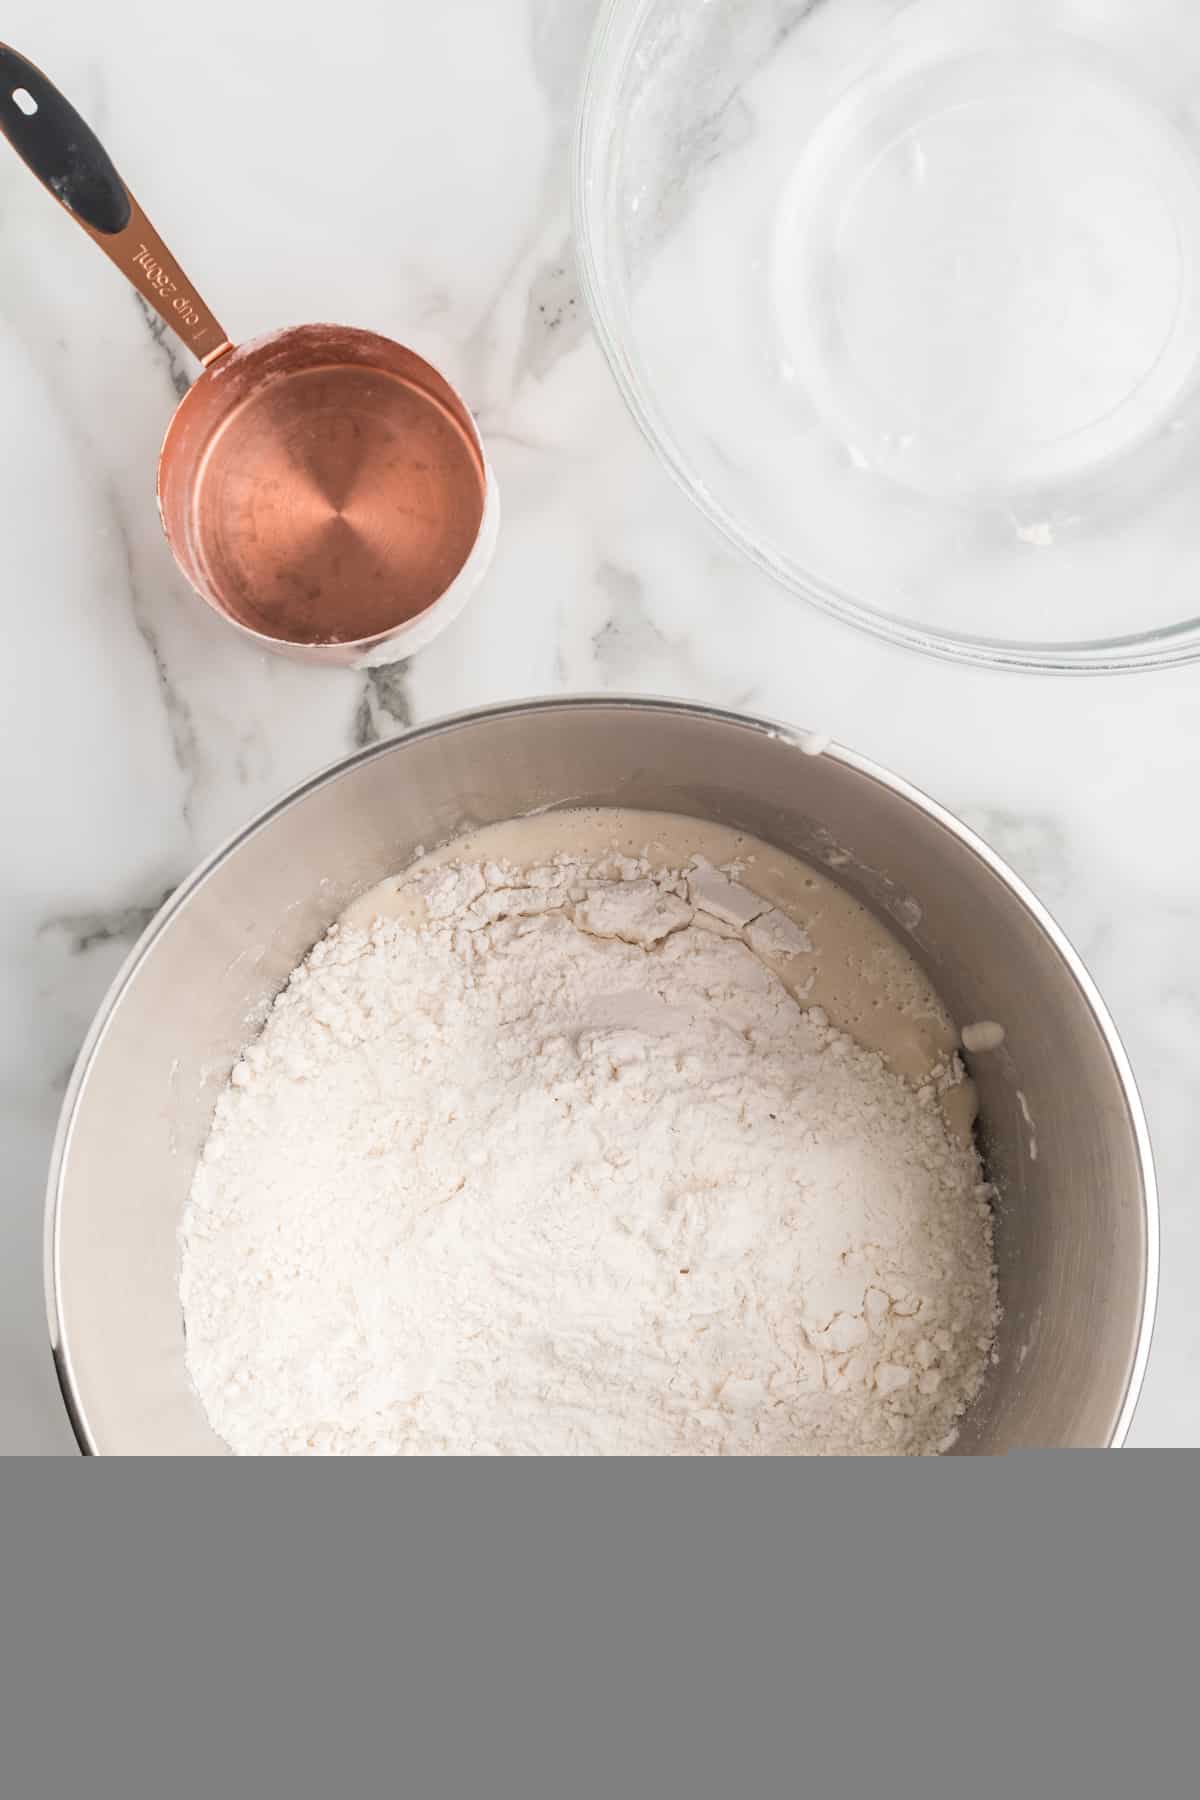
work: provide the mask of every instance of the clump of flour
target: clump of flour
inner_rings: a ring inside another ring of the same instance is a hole
[[[953,1060],[917,1086],[798,1002],[767,963],[812,949],[806,934],[768,903],[706,864],[675,872],[618,856],[598,864],[562,856],[534,870],[471,862],[411,876],[398,890],[421,921],[335,926],[293,976],[220,1100],[184,1218],[181,1286],[191,1375],[214,1428],[238,1453],[498,1453],[761,1454],[931,1452],[945,1447],[991,1356],[996,1307],[989,1201],[974,1149],[947,1129],[940,1097],[961,1075]]]

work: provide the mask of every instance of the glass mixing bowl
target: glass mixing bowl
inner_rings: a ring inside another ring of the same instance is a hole
[[[705,513],[756,562],[808,600],[881,636],[960,660],[1025,668],[1113,670],[1200,657],[1200,19],[1192,0],[610,0],[597,26],[577,141],[576,224],[584,286],[603,347],[634,416],[672,473]]]

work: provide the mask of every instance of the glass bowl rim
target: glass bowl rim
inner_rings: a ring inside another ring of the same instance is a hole
[[[587,50],[574,136],[572,195],[572,229],[580,284],[597,339],[626,407],[655,455],[690,501],[748,560],[793,594],[834,618],[888,643],[961,665],[1049,674],[1112,674],[1180,666],[1200,660],[1200,616],[1148,631],[1088,640],[1020,640],[944,632],[910,618],[884,613],[858,600],[754,537],[694,474],[654,396],[653,386],[632,351],[632,331],[622,329],[619,283],[610,278],[605,212],[606,185],[618,139],[618,100],[644,17],[656,0],[604,0]]]

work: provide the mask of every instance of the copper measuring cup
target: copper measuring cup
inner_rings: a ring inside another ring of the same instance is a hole
[[[459,612],[489,562],[499,521],[495,486],[473,418],[453,387],[419,355],[376,333],[333,325],[299,325],[235,347],[138,206],[94,133],[38,68],[0,43],[0,129],[29,168],[203,365],[173,416],[160,451],[157,485],[160,516],[171,551],[193,587],[218,612],[265,648],[307,660],[363,666],[412,654]]]

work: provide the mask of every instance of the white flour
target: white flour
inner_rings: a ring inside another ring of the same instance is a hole
[[[184,1223],[182,1286],[190,1371],[213,1426],[238,1453],[919,1453],[943,1448],[984,1374],[996,1316],[988,1195],[971,1145],[948,1130],[939,1100],[959,1072],[946,1062],[919,1088],[799,1003],[756,953],[799,960],[813,947],[795,923],[707,867],[680,878],[614,857],[601,871],[566,857],[520,874],[493,864],[451,865],[401,884],[399,906],[426,919],[336,926],[295,974],[220,1101]]]

